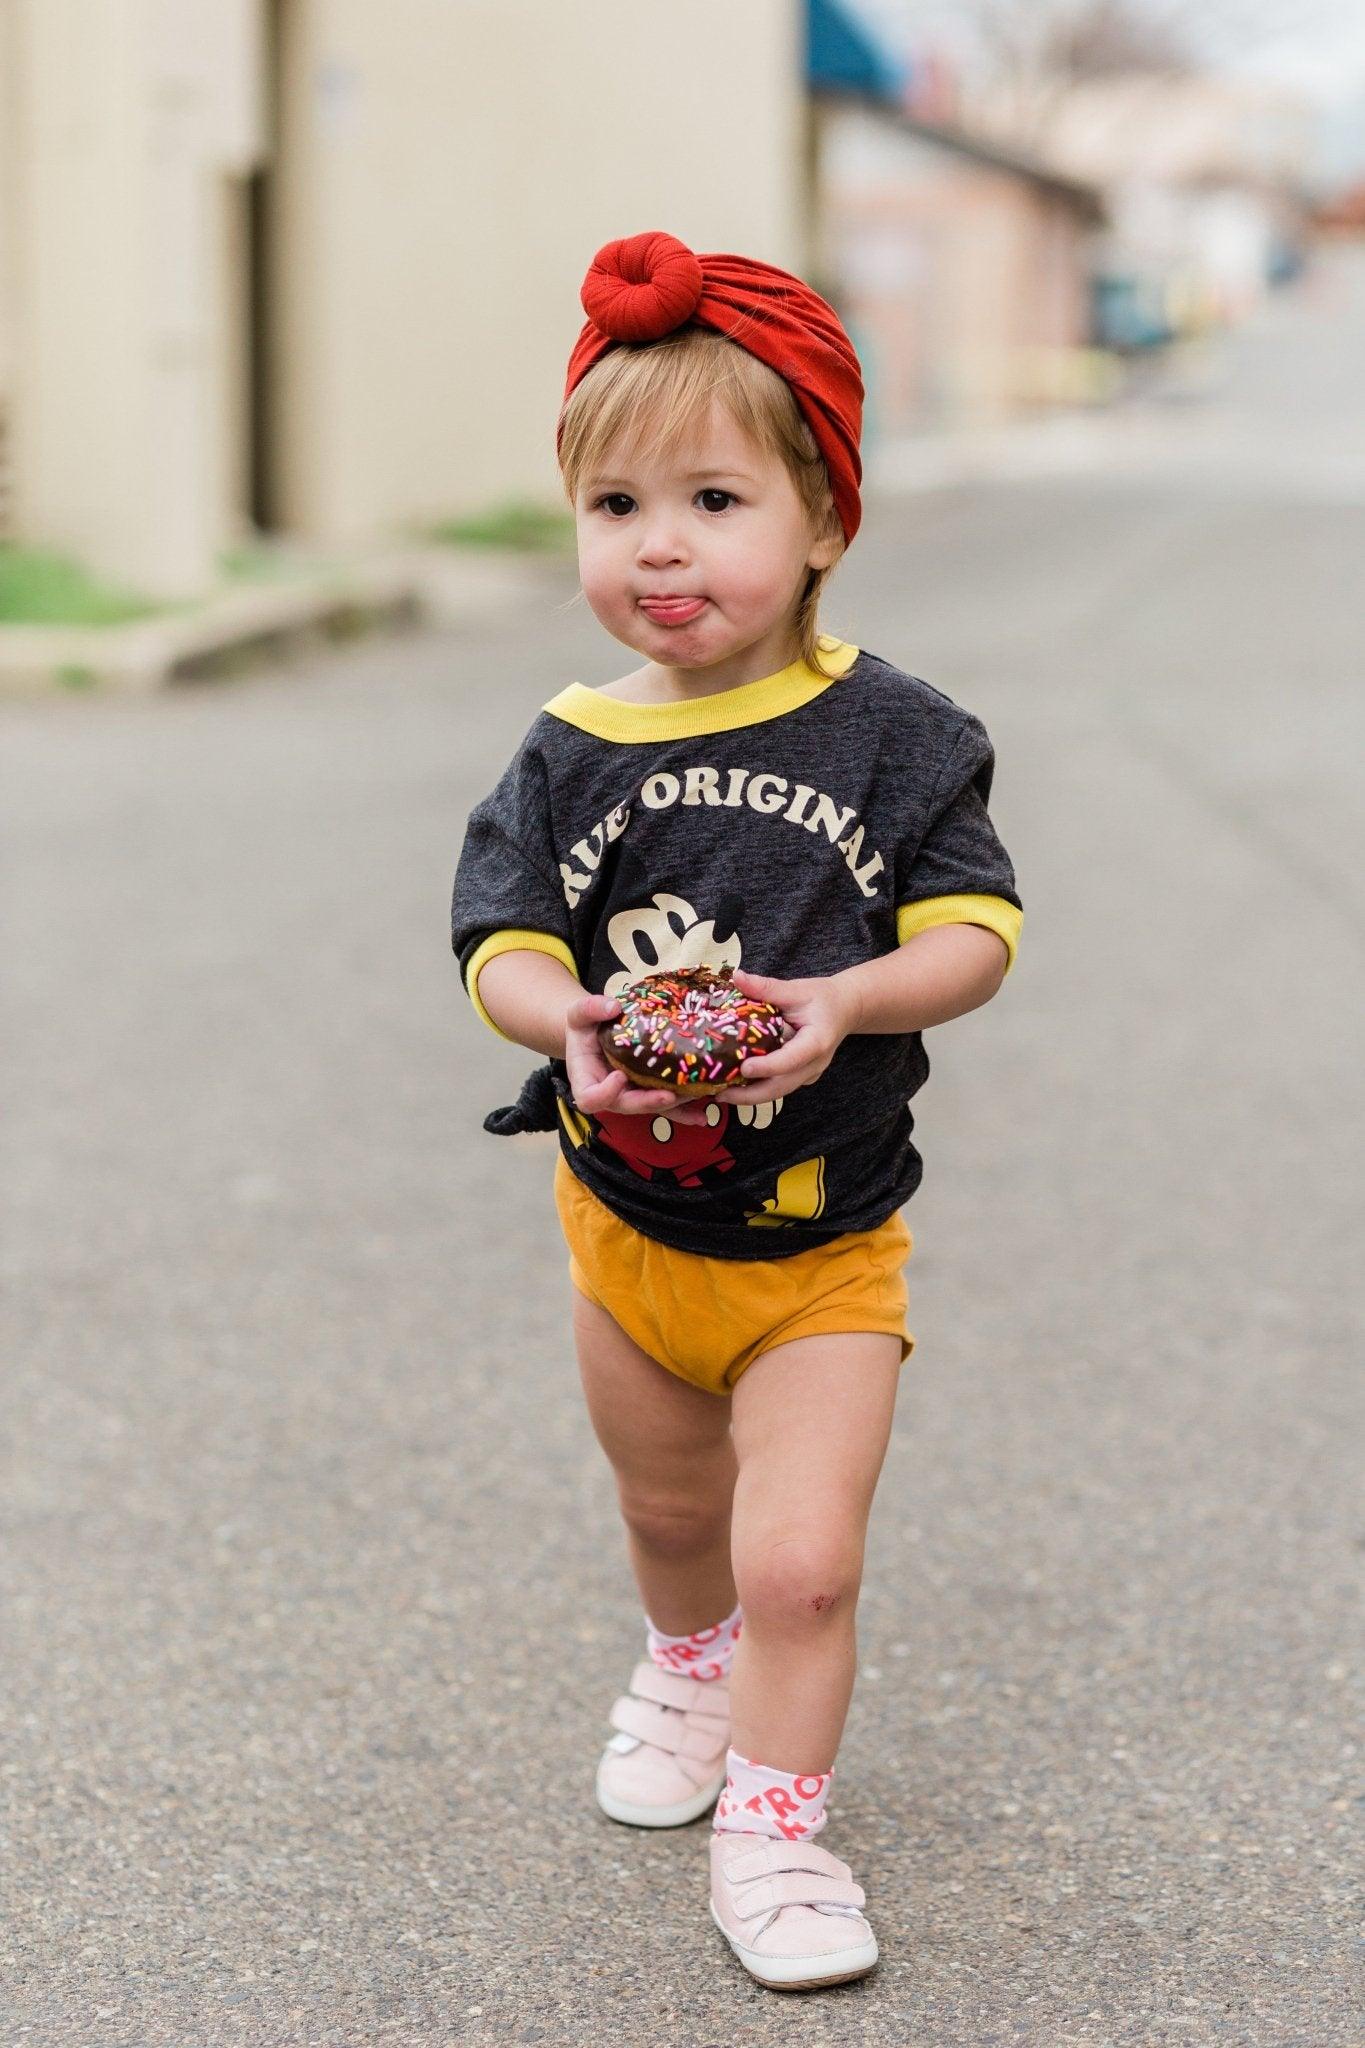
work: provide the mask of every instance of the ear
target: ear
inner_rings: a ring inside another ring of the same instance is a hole
[[[824,531],[812,544],[806,558],[806,566],[818,570],[826,570],[838,561],[844,549],[843,532],[831,505],[826,521]]]

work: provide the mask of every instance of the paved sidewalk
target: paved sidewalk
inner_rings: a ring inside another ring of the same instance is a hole
[[[480,1115],[516,1090],[527,1060],[476,1025],[459,992],[445,925],[460,824],[538,703],[571,676],[605,678],[615,656],[566,584],[509,621],[152,699],[4,707],[8,1061],[2,1246],[7,1374],[0,1784],[0,2041],[7,2048],[374,2048],[374,2044],[922,2044],[927,2048],[1346,2048],[1360,2039],[1360,1130],[1364,994],[1358,578],[1365,508],[1258,475],[1235,493],[1184,466],[1177,476],[1030,479],[875,506],[829,604],[829,624],[927,676],[985,718],[1000,752],[995,810],[1027,904],[1021,962],[996,1004],[929,1036],[934,1072],[916,1108],[927,1177],[912,1207],[912,1364],[874,1522],[862,1612],[862,1667],[827,1839],[865,1882],[886,1962],[864,1985],[784,2001],[744,1979],[705,1916],[703,1829],[655,1839],[605,1822],[589,1794],[606,1712],[639,1634],[611,1493],[575,1387],[544,1145],[483,1138]],[[1250,338],[1246,417],[1280,403],[1258,340]]]

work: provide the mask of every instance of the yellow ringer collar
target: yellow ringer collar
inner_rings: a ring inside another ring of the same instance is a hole
[[[820,636],[819,647],[822,658],[834,674],[821,674],[799,659],[777,673],[728,690],[666,704],[642,704],[607,696],[576,681],[544,705],[544,711],[598,738],[626,744],[703,736],[765,722],[805,705],[846,674],[858,657],[859,648],[830,636]]]

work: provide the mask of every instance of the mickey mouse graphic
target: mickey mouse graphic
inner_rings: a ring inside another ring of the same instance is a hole
[[[650,1119],[604,1111],[594,1113],[600,1138],[644,1179],[653,1179],[656,1172],[672,1174],[681,1187],[702,1186],[701,1173],[708,1168],[727,1173],[736,1162],[722,1140],[732,1109],[713,1100],[706,1104],[704,1125],[676,1123],[663,1114]]]

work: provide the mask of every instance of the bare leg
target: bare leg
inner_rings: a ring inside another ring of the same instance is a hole
[[[593,1428],[614,1470],[634,1570],[647,1616],[665,1633],[682,1635],[707,1627],[730,1615],[736,1603],[730,1551],[730,1517],[737,1462],[730,1432],[730,1401],[696,1387],[667,1371],[642,1351],[605,1310],[573,1289],[574,1327],[582,1379]]]
[[[869,1510],[888,1442],[900,1372],[900,1341],[884,1334],[860,1333],[801,1338],[764,1354],[739,1378],[733,1397],[733,1433],[740,1470],[734,1496],[732,1539],[735,1579],[745,1618],[732,1675],[732,1745],[742,1756],[791,1773],[818,1774],[831,1770],[841,1737],[856,1668],[855,1617]]]

